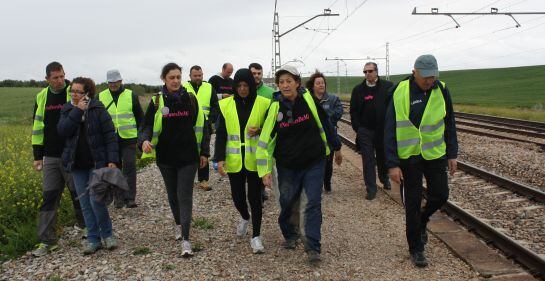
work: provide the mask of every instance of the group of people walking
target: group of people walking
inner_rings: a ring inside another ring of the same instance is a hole
[[[128,188],[112,189],[115,208],[136,208],[136,148],[142,152],[142,158],[154,158],[164,181],[169,204],[174,220],[174,239],[181,240],[181,256],[193,256],[190,238],[194,177],[198,175],[198,188],[212,190],[209,181],[210,135],[216,133],[213,159],[221,176],[228,176],[233,202],[240,216],[235,232],[238,237],[246,236],[251,221],[252,229],[250,244],[253,253],[263,253],[265,249],[261,234],[263,201],[268,197],[265,187],[275,186],[279,193],[280,212],[278,221],[286,249],[294,249],[303,240],[309,263],[321,262],[322,192],[331,193],[332,163],[342,164],[341,143],[336,129],[343,112],[340,99],[326,91],[326,77],[317,71],[309,78],[304,88],[301,74],[294,66],[285,65],[275,72],[276,91],[263,83],[263,68],[258,62],[237,70],[232,80],[233,66],[229,63],[223,64],[221,73],[204,82],[202,68],[196,65],[189,69],[189,81],[182,82],[182,68],[174,62],[163,66],[160,77],[164,84],[160,92],[152,97],[144,114],[137,95],[124,87],[120,72],[114,69],[107,72],[108,89],[97,94],[94,82],[90,78],[78,77],[70,82],[64,78],[64,70],[57,61],[46,66],[46,79],[49,85],[36,96],[32,137],[36,170],[43,170],[43,203],[40,209],[38,232],[39,243],[32,255],[42,256],[56,249],[57,238],[54,231],[56,213],[65,182],[70,189],[78,224],[87,239],[82,253],[91,254],[102,248],[115,249],[117,244],[106,202],[90,188],[90,179],[105,169],[122,169]],[[364,66],[365,80],[352,91],[350,114],[364,164],[364,177],[368,200],[374,200],[377,191],[375,165],[385,189],[391,189],[388,176],[403,187],[407,217],[407,236],[412,261],[419,266],[428,265],[423,253],[425,229],[429,217],[449,197],[445,170],[447,159],[451,172],[455,171],[457,147],[451,100],[445,84],[436,80],[437,65],[434,57],[417,58],[412,76],[393,87],[391,82],[379,78],[377,64],[370,62]],[[420,210],[422,174],[427,178],[429,195],[424,211]],[[299,218],[300,208],[304,209],[304,237],[300,233]],[[306,206],[299,206],[302,193],[306,195]]]

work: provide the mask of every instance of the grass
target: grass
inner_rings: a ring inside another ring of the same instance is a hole
[[[214,227],[214,225],[205,218],[194,218],[193,221],[193,225],[195,228],[207,230],[215,228]]]
[[[0,155],[0,163],[2,167],[0,171],[0,262],[9,259],[17,257],[34,247],[37,243],[36,230],[38,211],[42,201],[42,174],[33,170],[32,165],[33,158],[31,142],[30,143],[32,117],[36,94],[42,89],[38,88],[0,88],[0,97],[2,101],[0,105],[0,141],[3,146]],[[59,209],[57,234],[62,234],[62,226],[71,225],[75,222],[71,200],[67,188],[65,188]],[[137,161],[139,169],[153,161]],[[144,108],[148,103],[143,103]]]
[[[164,271],[168,271],[173,270],[177,267],[173,264],[163,264],[162,263],[161,268]]]
[[[133,255],[146,255],[151,253],[151,250],[147,247],[143,246],[139,246],[133,249]]]
[[[449,89],[457,110],[515,118],[539,121],[545,121],[545,89],[541,86],[545,75],[545,66],[529,66],[523,67],[447,71],[440,72],[440,80],[444,81]],[[350,92],[353,87],[363,81],[364,77],[341,77],[341,99],[350,100]],[[337,86],[336,77],[328,77],[328,91],[336,93]],[[408,74],[390,76],[390,81],[396,83],[408,76]]]

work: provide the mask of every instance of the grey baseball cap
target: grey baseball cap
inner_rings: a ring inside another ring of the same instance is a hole
[[[420,75],[423,77],[433,77],[431,76],[438,77],[439,75],[438,66],[436,58],[433,55],[429,54],[425,54],[427,55],[422,55],[417,58],[414,65],[414,68],[419,70]]]
[[[277,77],[283,73],[283,72],[287,72],[295,76],[299,76],[300,78],[300,74],[298,70],[294,66],[288,65],[284,65],[286,66],[283,66],[275,72],[275,77]]]
[[[111,83],[123,80],[119,71],[120,70],[114,69],[107,71],[107,82],[110,83]]]

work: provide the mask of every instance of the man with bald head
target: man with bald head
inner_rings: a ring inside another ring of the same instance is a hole
[[[220,73],[211,77],[208,81],[212,86],[216,92],[219,99],[230,97],[234,92],[233,84],[233,80],[231,76],[233,72],[233,65],[228,62],[223,64],[222,69]]]

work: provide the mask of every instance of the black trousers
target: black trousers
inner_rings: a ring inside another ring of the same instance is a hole
[[[325,165],[324,180],[324,190],[327,191],[331,191],[331,182],[333,170],[333,163],[334,153],[335,152],[331,151],[330,155],[326,157]]]
[[[449,194],[447,170],[447,159],[438,159],[429,161],[423,160],[417,163],[403,163],[409,161],[402,161],[400,165],[404,178],[400,192],[404,203],[406,216],[406,235],[410,252],[424,251],[424,246],[421,240],[421,232],[425,229],[431,215],[440,208],[448,199]],[[423,192],[423,176],[425,177],[427,185],[427,198],[425,206],[421,209],[421,204]]]
[[[250,215],[248,211],[248,206],[247,201],[249,202],[252,215],[251,215],[253,230],[253,237],[260,236],[260,231],[262,219],[262,189],[261,180],[256,172],[248,171],[243,167],[241,171],[237,173],[228,173],[228,175],[231,187],[232,198],[235,206],[243,219],[248,220],[250,219]],[[246,198],[246,181],[248,184],[248,192]]]

